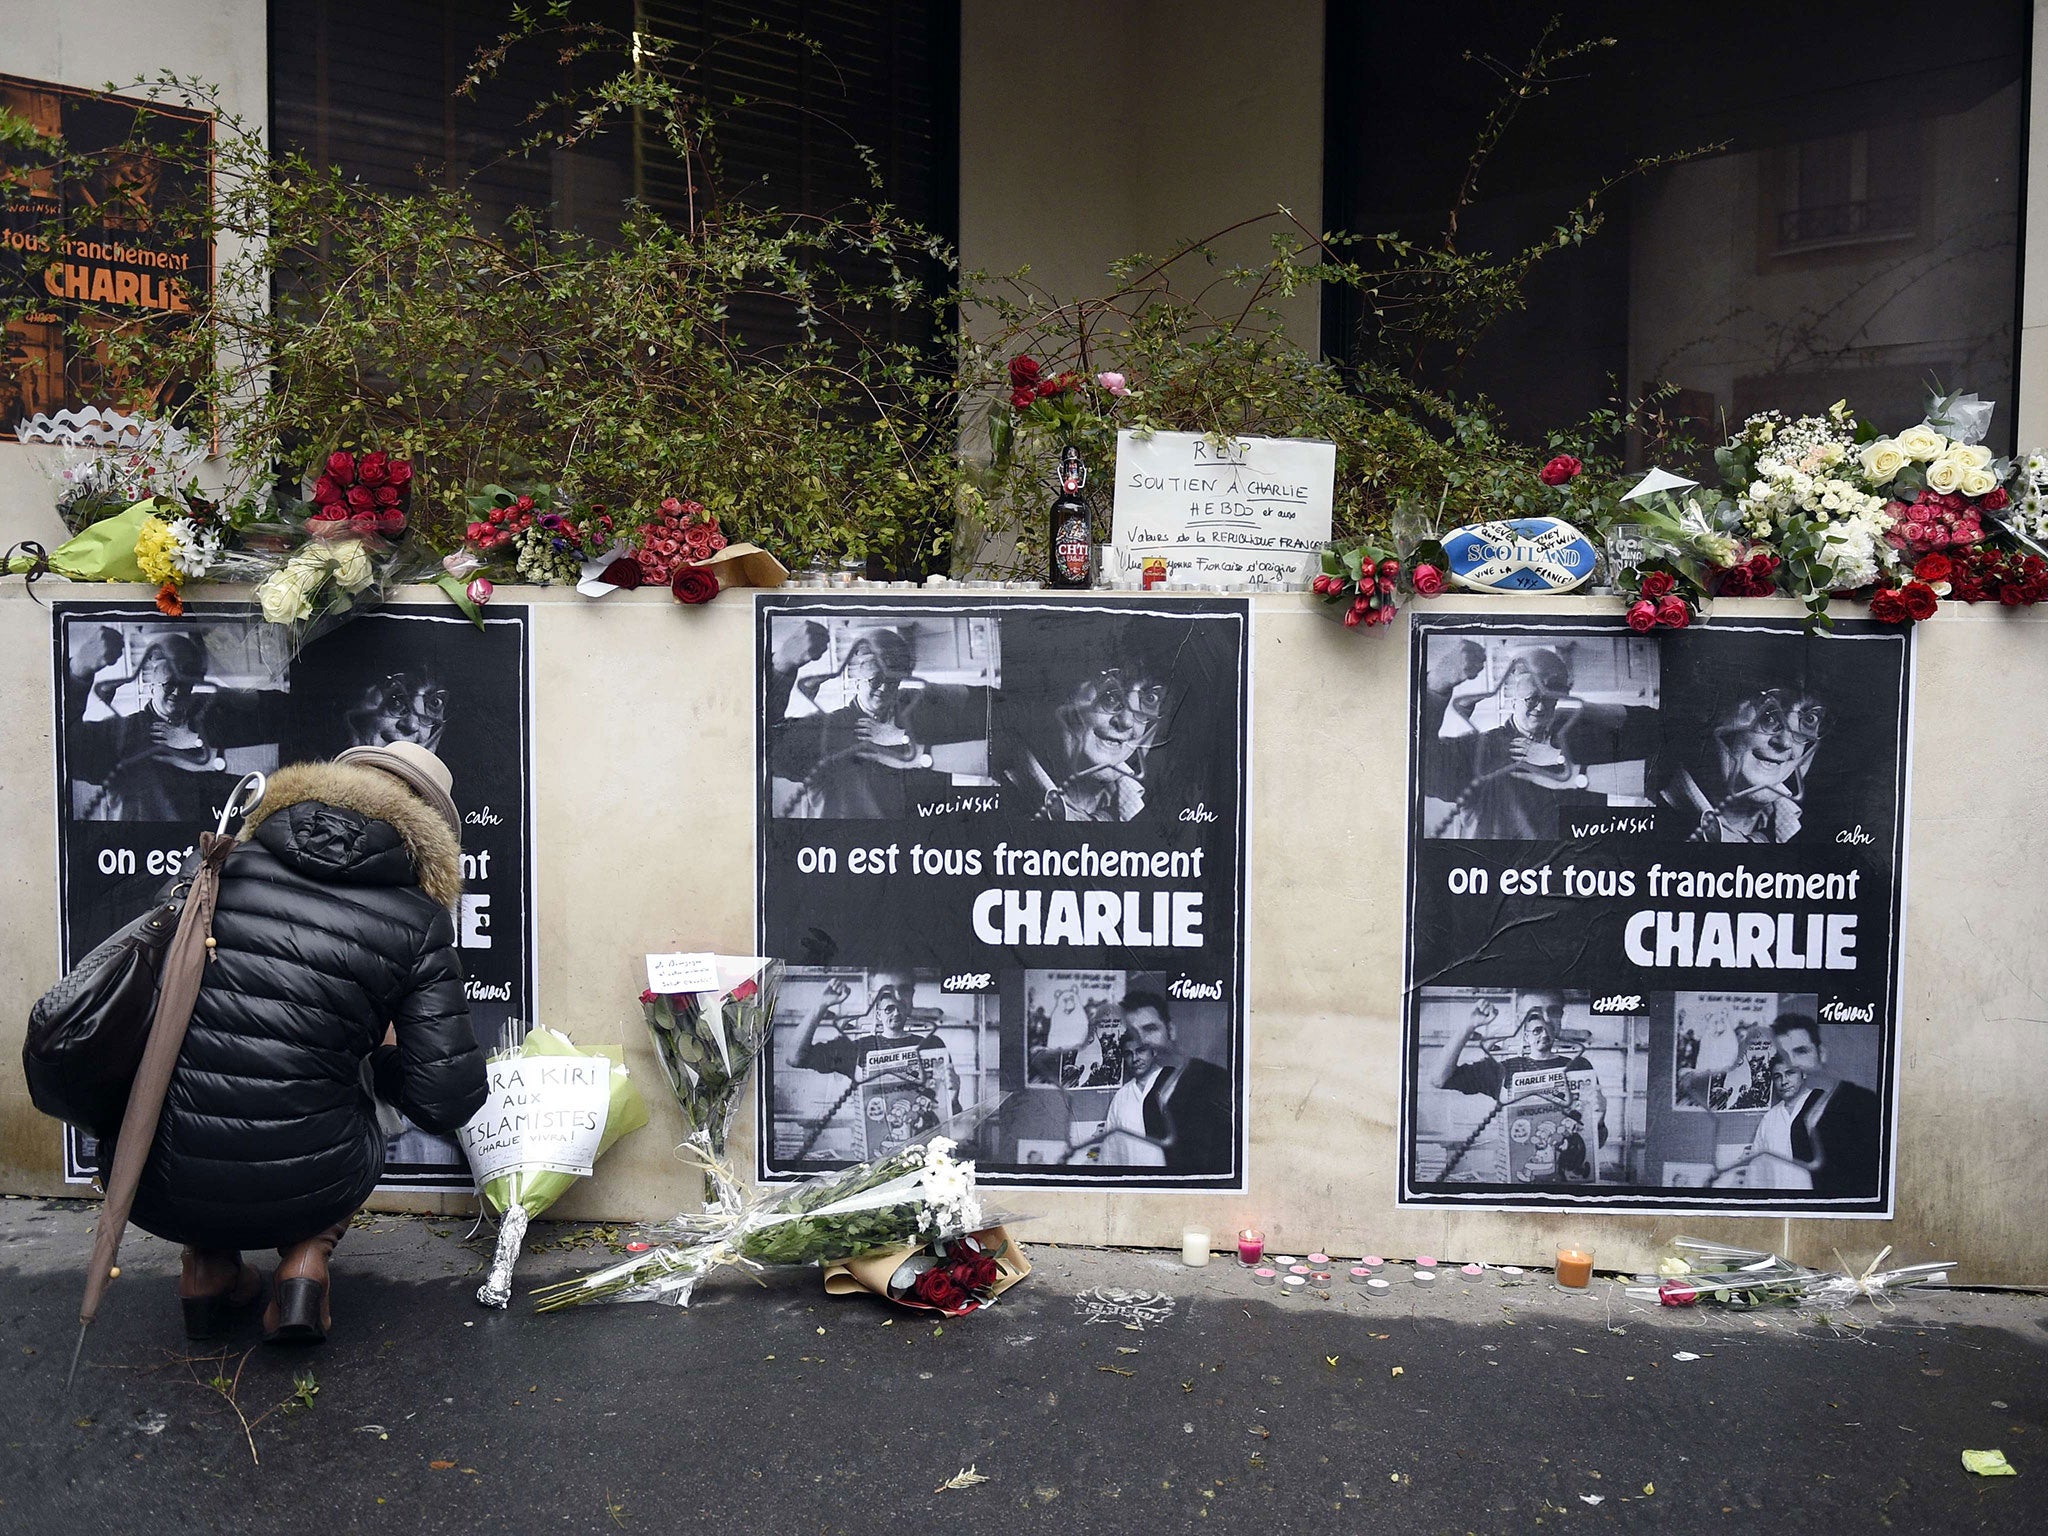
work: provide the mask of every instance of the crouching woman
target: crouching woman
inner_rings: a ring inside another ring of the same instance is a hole
[[[275,1246],[281,1257],[262,1318],[269,1342],[320,1342],[331,1326],[328,1256],[381,1177],[386,1149],[364,1063],[371,1063],[378,1092],[424,1130],[446,1132],[464,1124],[486,1097],[485,1067],[468,1018],[452,916],[460,888],[460,823],[448,770],[435,755],[411,743],[352,749],[333,761],[280,769],[223,870],[212,930],[214,947],[135,1200],[132,1221],[156,1236],[185,1245],[179,1291],[188,1335],[208,1338],[263,1297],[263,1278],[241,1251]],[[113,1146],[101,1142],[101,1168],[112,1168]]]

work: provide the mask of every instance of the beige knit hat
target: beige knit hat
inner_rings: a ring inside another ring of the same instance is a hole
[[[437,755],[413,742],[397,741],[381,746],[360,746],[345,750],[334,761],[352,763],[375,769],[398,779],[439,814],[460,843],[462,820],[452,797],[452,773]]]

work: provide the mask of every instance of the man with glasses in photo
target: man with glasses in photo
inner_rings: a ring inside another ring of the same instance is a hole
[[[1129,822],[1145,808],[1147,759],[1164,741],[1170,712],[1167,684],[1146,665],[1132,664],[1104,669],[1078,682],[1054,712],[1056,730],[1044,735],[1041,753],[1020,746],[1009,778],[1035,801],[1035,820]]]
[[[1485,1050],[1472,1061],[1460,1060],[1474,1037],[1498,1019],[1498,1006],[1491,998],[1479,998],[1465,1024],[1438,1056],[1429,1082],[1438,1089],[1491,1098],[1503,1110],[1520,1108],[1577,1115],[1578,1128],[1595,1125],[1600,1146],[1607,1142],[1606,1103],[1593,1066],[1583,1054],[1562,1055],[1558,1049],[1566,1008],[1565,993],[1554,989],[1516,990],[1513,1001],[1521,1054],[1503,1058]]]
[[[1688,841],[1783,844],[1792,840],[1802,827],[1804,784],[1829,722],[1824,703],[1797,688],[1767,687],[1742,695],[1720,711],[1691,754],[1667,782],[1658,799],[1689,822]]]
[[[426,668],[410,668],[385,675],[368,684],[356,707],[348,712],[346,719],[351,746],[381,746],[408,741],[437,754],[449,714],[449,692],[437,676]]]

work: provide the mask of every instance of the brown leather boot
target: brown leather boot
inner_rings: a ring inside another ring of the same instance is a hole
[[[254,1267],[243,1264],[240,1253],[234,1250],[208,1250],[186,1247],[182,1254],[179,1294],[187,1337],[197,1340],[211,1338],[223,1331],[235,1315],[253,1307],[263,1294],[263,1277]]]
[[[282,1261],[275,1274],[272,1297],[262,1319],[266,1343],[322,1343],[331,1327],[329,1257],[348,1228],[345,1221],[288,1248],[279,1248]]]

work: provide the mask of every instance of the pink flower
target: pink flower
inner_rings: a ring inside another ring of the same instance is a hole
[[[1631,630],[1639,634],[1647,633],[1658,625],[1658,618],[1656,606],[1645,600],[1638,600],[1629,607],[1626,614],[1626,621]]]
[[[1675,594],[1664,596],[1657,604],[1656,616],[1659,623],[1669,628],[1680,629],[1688,627],[1691,619],[1690,609],[1685,600]]]
[[[1126,397],[1130,394],[1125,375],[1119,372],[1107,371],[1098,374],[1096,380],[1099,386],[1113,396],[1120,398]]]
[[[1358,627],[1362,621],[1362,610],[1355,606],[1344,613],[1342,621],[1345,627],[1352,628]]]
[[[481,606],[488,603],[494,594],[494,584],[488,579],[480,576],[470,580],[465,591],[471,602]]]
[[[481,569],[484,563],[480,557],[465,548],[442,559],[442,565],[447,574],[459,580],[465,579]],[[479,525],[471,524],[469,538],[476,539]]]
[[[1560,454],[1547,463],[1538,474],[1544,484],[1555,487],[1564,485],[1583,471],[1583,464],[1577,457],[1567,454]]]
[[[1434,597],[1444,590],[1445,581],[1442,572],[1432,564],[1423,563],[1415,566],[1411,574],[1411,581],[1416,594],[1427,597]]]

